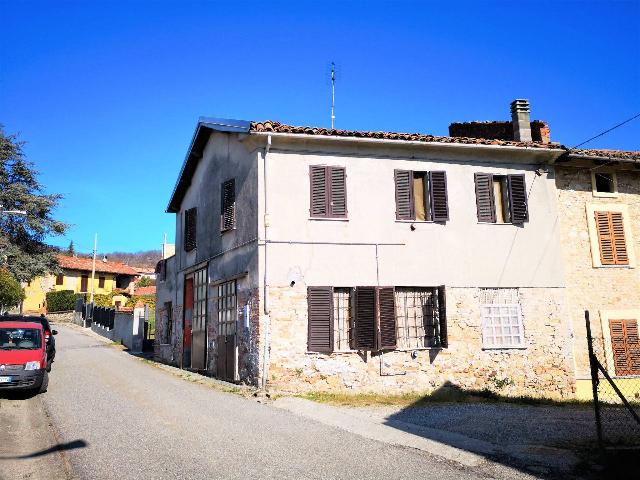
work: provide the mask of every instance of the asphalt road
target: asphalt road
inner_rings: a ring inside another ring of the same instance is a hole
[[[57,353],[47,393],[31,398],[0,399],[0,479],[24,478],[131,479],[211,479],[215,478],[334,479],[386,479],[407,478],[470,479],[487,477],[421,451],[385,444],[307,419],[269,405],[187,381],[142,361],[74,328],[58,325]]]

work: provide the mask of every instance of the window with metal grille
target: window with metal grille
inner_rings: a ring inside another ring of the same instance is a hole
[[[207,301],[207,269],[203,268],[193,273],[193,297],[194,301],[193,306],[193,310],[192,329],[196,331],[206,331]]]
[[[447,191],[446,172],[442,171],[424,172],[405,170],[396,170],[394,174],[396,203],[396,220],[434,221],[438,222],[449,220]]]
[[[439,322],[437,288],[427,287],[422,288],[416,287],[395,287],[397,329],[397,340],[399,349],[408,349],[437,347],[441,346],[441,335]]]
[[[184,232],[184,248],[187,252],[192,250],[196,248],[196,236],[197,214],[197,208],[194,207],[185,211]]]
[[[518,289],[481,289],[480,303],[482,330],[483,348],[491,349],[520,348],[526,347],[524,333],[523,321]]]
[[[333,307],[334,351],[351,351],[350,343],[351,327],[351,288],[341,288],[337,287],[333,289]]]
[[[236,280],[218,284],[218,297],[217,301],[218,311],[218,335],[231,335],[236,333],[237,309],[237,284]]]

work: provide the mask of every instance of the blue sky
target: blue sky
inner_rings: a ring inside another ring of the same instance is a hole
[[[414,131],[445,135],[451,121],[509,119],[509,102],[515,98],[530,98],[533,118],[549,121],[553,140],[572,146],[640,112],[640,2],[450,2],[435,3],[419,2],[227,2],[165,1],[43,2],[0,0],[0,15],[4,20],[0,35],[0,123],[27,142],[26,153],[37,166],[47,190],[66,196],[56,214],[63,220],[74,225],[66,238],[52,239],[52,243],[66,247],[71,238],[82,251],[90,251],[94,231],[99,233],[99,251],[130,251],[158,248],[166,231],[173,240],[174,216],[164,212],[199,115],[250,120],[273,119],[293,124],[328,126],[330,101],[329,62],[337,62],[336,128],[369,130]],[[591,143],[587,147],[640,150],[640,121],[635,121]]]

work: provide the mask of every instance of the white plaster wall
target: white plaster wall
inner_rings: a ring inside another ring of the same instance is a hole
[[[319,145],[298,152],[290,145],[275,143],[268,157],[268,179],[269,239],[278,241],[367,243],[399,243],[403,246],[378,246],[378,265],[376,270],[376,248],[371,246],[268,244],[268,281],[270,285],[286,285],[295,280],[311,285],[347,286],[376,284],[378,275],[380,285],[445,285],[455,287],[564,287],[562,264],[558,249],[559,241],[554,172],[537,177],[538,158],[530,157],[527,164],[525,155],[499,153],[493,159],[489,151],[465,149],[439,154],[361,147],[351,152],[337,152],[338,146],[326,147]],[[450,219],[446,224],[414,222],[415,231],[410,230],[411,223],[395,221],[394,169],[443,170],[447,172]],[[474,171],[498,174],[525,173],[529,199],[530,221],[522,227],[508,224],[479,224],[477,220],[474,183]],[[309,165],[333,165],[346,167],[348,221],[309,219]],[[260,171],[260,206],[262,211],[263,177]]]

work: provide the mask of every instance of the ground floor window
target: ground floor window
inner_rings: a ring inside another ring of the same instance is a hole
[[[397,334],[398,348],[405,349],[436,347],[441,345],[441,335],[438,314],[438,297],[436,288],[422,287],[396,287],[395,292],[397,324]]]
[[[483,348],[492,349],[515,348],[522,348],[526,346],[525,342],[523,321],[518,289],[482,289],[480,293],[480,304],[482,331]]]
[[[173,313],[172,302],[165,302],[164,307],[166,314],[166,319],[167,317],[164,339],[164,344],[168,344],[171,343],[172,334],[173,326]]]
[[[640,342],[638,328],[638,321],[634,319],[610,319],[609,323],[615,371],[616,376],[640,375]]]
[[[236,333],[237,307],[237,284],[235,279],[231,281],[222,283],[218,285],[218,298],[217,302],[218,310],[218,335],[232,335]]]
[[[351,339],[350,335],[351,331],[351,288],[342,288],[338,287],[333,289],[333,318],[334,340],[334,351],[349,351],[351,348]]]

